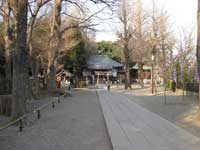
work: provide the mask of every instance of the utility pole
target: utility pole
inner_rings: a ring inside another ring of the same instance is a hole
[[[154,74],[154,70],[155,56],[155,45],[153,45],[152,54],[151,61],[152,59],[152,67],[151,71],[152,69],[151,73],[151,77],[152,75],[151,80],[152,80],[151,83],[152,88],[151,86],[152,92],[153,95],[155,91],[155,83]]]
[[[152,65],[151,74],[151,81],[152,79],[151,84],[152,88],[151,86],[152,92],[153,95],[154,93],[154,54],[152,52],[152,59],[151,57],[152,61]]]

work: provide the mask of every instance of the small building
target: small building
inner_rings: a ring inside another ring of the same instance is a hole
[[[124,65],[106,56],[98,55],[91,55],[87,61],[87,65],[85,69],[83,70],[82,74],[85,79],[88,85],[89,84],[103,84],[107,82],[108,81],[115,81],[119,79],[120,79],[120,75],[123,71],[124,73]]]
[[[144,65],[143,66],[144,80],[143,78],[144,83],[149,83],[151,82],[152,72],[152,66]],[[162,83],[163,81],[162,76],[161,78],[161,73],[159,71],[160,69],[156,66],[155,65],[154,72],[154,79],[157,84]],[[138,64],[136,64],[132,67],[131,68],[131,76],[132,80],[137,81],[135,80],[139,79],[138,72]]]
[[[149,80],[150,82],[151,78],[151,71],[152,67],[147,65],[143,65],[144,80]],[[139,79],[138,71],[139,67],[138,69],[138,64],[136,64],[130,68],[131,72],[131,76],[132,80],[133,80],[137,81],[135,80]]]

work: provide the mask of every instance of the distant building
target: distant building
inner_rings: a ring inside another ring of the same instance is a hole
[[[120,80],[121,76],[124,72],[124,65],[123,65],[116,61],[106,56],[98,55],[92,55],[87,61],[87,65],[85,69],[82,71],[82,75],[85,79],[88,85],[89,84],[98,84],[105,83],[108,81],[113,81]]]
[[[146,79],[150,80],[151,78],[151,71],[152,67],[147,65],[143,65],[143,67],[144,79]],[[131,70],[131,78],[136,79],[140,78],[138,76],[138,64],[136,64],[130,68]]]
[[[143,81],[145,81],[145,83],[149,83],[151,82],[152,72],[152,66],[144,65],[143,66],[143,71],[144,75],[143,73],[144,76]],[[136,64],[130,68],[131,76],[132,81],[135,81],[139,79],[138,68],[138,64]],[[154,70],[154,74],[155,82],[157,83],[161,83],[163,80],[161,76],[161,73],[158,71],[162,69],[159,69],[159,68],[155,66]]]

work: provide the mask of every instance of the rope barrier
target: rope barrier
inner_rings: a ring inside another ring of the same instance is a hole
[[[0,126],[0,131],[2,131],[13,125],[17,123],[19,123],[19,131],[22,132],[24,127],[23,124],[23,119],[28,115],[32,113],[37,113],[37,118],[40,119],[41,117],[41,110],[45,109],[46,108],[51,105],[53,109],[55,106],[56,100],[52,100],[54,101],[49,102],[46,104],[36,109],[31,112],[20,117],[13,121],[12,121],[1,127]],[[60,99],[60,95],[57,100],[58,103],[61,103]]]

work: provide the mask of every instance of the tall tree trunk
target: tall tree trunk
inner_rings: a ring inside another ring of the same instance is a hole
[[[143,63],[142,62],[138,62],[138,73],[139,83],[143,89],[144,85],[144,81],[143,83],[144,76],[143,67]]]
[[[3,16],[4,32],[5,49],[5,59],[6,63],[4,64],[6,64],[5,68],[6,72],[6,83],[7,83],[6,87],[6,91],[9,93],[11,93],[12,89],[12,71],[11,66],[12,58],[11,54],[13,45],[12,32],[10,21],[10,12],[11,12],[10,8],[10,4],[9,0],[5,2],[5,13],[7,13]]]
[[[166,63],[167,65],[166,58],[166,50],[165,46],[164,39],[162,39],[162,45],[161,46],[163,58],[162,56],[162,66],[164,71],[163,74],[163,78],[166,79],[167,79],[166,76],[167,76],[166,67],[167,69]],[[164,79],[164,81],[165,81],[165,80]]]
[[[129,58],[129,53],[125,53],[125,89],[128,89],[130,86],[130,82],[131,84],[130,79],[130,71]]]
[[[13,86],[12,91],[13,99],[12,110],[13,108],[12,114],[12,118],[14,119],[24,114],[25,110],[25,100],[26,100],[24,95],[26,90],[26,87],[24,83],[24,79],[27,78],[27,65],[26,65],[28,60],[27,58],[28,54],[27,45],[27,12],[28,0],[12,0],[11,7],[14,15],[15,27],[15,37],[16,41],[15,43],[15,47],[13,51]]]
[[[122,14],[121,21],[123,25],[123,31],[124,33],[123,38],[124,46],[123,50],[125,58],[125,72],[126,70],[125,75],[125,89],[129,89],[127,88],[133,89],[131,88],[130,75],[130,56],[128,44],[130,39],[130,36],[128,32],[129,32],[128,29],[128,19],[127,4],[126,0],[123,0],[122,3]]]
[[[62,34],[60,30],[61,24],[61,15],[62,1],[64,0],[54,0],[54,11],[53,15],[51,29],[50,44],[50,49],[48,53],[48,87],[49,90],[54,90],[56,89],[55,80],[54,80],[56,73],[56,69],[57,59],[60,47],[61,40]]]
[[[198,0],[198,4],[197,19],[197,25],[198,29],[197,34],[197,48],[196,52],[197,58],[198,71],[198,75],[199,77],[198,78],[200,79],[200,0]],[[198,97],[200,101],[200,80],[199,81],[199,97]]]
[[[162,74],[163,72],[163,77],[164,91],[164,103],[166,104],[167,103],[166,92],[166,87],[167,79],[168,75],[172,75],[171,74],[170,69],[170,67],[168,71],[169,71],[169,74],[168,74],[167,69],[166,54],[166,49],[164,41],[164,39],[162,39],[162,43],[161,47],[163,56],[162,59],[162,67],[163,71]],[[171,55],[170,57],[172,57]]]

